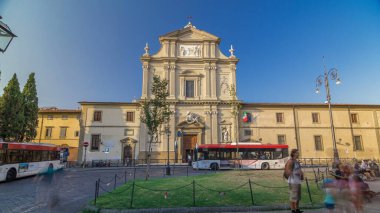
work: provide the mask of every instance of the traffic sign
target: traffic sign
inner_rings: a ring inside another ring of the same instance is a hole
[[[89,145],[89,142],[83,142],[83,146],[86,147],[90,146]]]

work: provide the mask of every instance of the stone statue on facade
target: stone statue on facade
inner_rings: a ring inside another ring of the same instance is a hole
[[[187,111],[186,122],[190,124],[193,123],[199,123],[199,116],[195,115],[196,114],[189,112],[191,111]]]
[[[227,128],[224,127],[222,131],[222,138],[223,142],[228,142],[229,140],[229,133],[227,129]]]

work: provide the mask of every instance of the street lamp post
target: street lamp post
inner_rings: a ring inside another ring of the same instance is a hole
[[[323,56],[324,71],[324,75],[321,75],[317,77],[316,82],[316,93],[318,94],[320,90],[319,89],[320,86],[321,88],[323,81],[325,86],[326,92],[326,101],[328,105],[329,110],[330,122],[331,131],[332,135],[333,147],[333,152],[334,162],[333,167],[336,167],[339,162],[339,156],[337,148],[334,125],[332,112],[331,103],[331,97],[329,85],[329,78],[330,76],[331,80],[335,80],[337,85],[341,83],[340,79],[338,75],[338,70],[335,68],[331,68],[328,72],[327,70],[324,62],[324,58]]]
[[[4,22],[0,21],[0,52],[4,53],[7,49],[14,37],[17,37]],[[2,19],[1,15],[0,18],[1,19]]]
[[[171,132],[170,131],[169,125],[167,125],[165,129],[165,131],[167,138],[167,160],[166,171],[166,175],[170,175],[171,174],[170,172],[169,155],[169,137]]]

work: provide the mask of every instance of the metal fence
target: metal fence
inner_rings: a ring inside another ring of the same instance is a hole
[[[96,206],[100,195],[111,194],[115,194],[119,195],[114,199],[121,199],[114,202],[125,202],[125,208],[149,208],[150,205],[149,200],[142,202],[141,197],[147,196],[151,197],[154,201],[160,200],[165,203],[165,207],[194,206],[248,206],[263,205],[263,202],[256,190],[260,188],[275,189],[277,193],[272,196],[279,196],[278,205],[287,205],[288,199],[288,190],[289,186],[285,183],[279,186],[264,184],[247,177],[247,181],[237,185],[224,186],[221,188],[215,188],[215,186],[204,184],[200,181],[191,180],[187,183],[173,187],[162,188],[158,188],[152,185],[146,185],[141,182],[135,182],[136,175],[139,171],[135,169],[132,176],[129,170],[125,170],[124,174],[120,173],[105,179],[98,179],[95,183],[94,197],[93,204]],[[319,169],[310,168],[308,172],[314,178],[305,178],[305,182],[302,183],[307,190],[307,200],[311,205],[316,204],[312,197],[321,196],[322,190],[321,183],[324,178],[328,176],[328,168]],[[180,169],[187,169],[187,176],[194,174],[187,166]],[[180,203],[170,199],[175,196],[176,197],[181,196]],[[229,199],[238,196],[242,198],[238,200]],[[115,190],[120,185],[125,187]],[[165,176],[164,172],[161,173]]]

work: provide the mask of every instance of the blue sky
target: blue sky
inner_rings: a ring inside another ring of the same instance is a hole
[[[315,94],[315,80],[323,71],[322,55],[328,68],[337,67],[343,84],[339,85],[331,84],[332,103],[380,104],[380,1],[371,0],[357,1],[304,0],[300,1],[266,0],[259,1],[163,0],[157,1],[91,0],[35,0],[31,1],[23,0],[14,1],[0,0],[0,15],[18,37],[14,39],[7,51],[0,55],[0,69],[2,73],[0,84],[1,93],[13,74],[16,72],[23,87],[30,72],[35,72],[40,106],[55,106],[63,108],[77,108],[79,101],[130,101],[141,96],[142,76],[140,57],[144,52],[145,43],[149,42],[151,54],[159,50],[159,36],[181,28],[188,23],[187,17],[192,15],[192,23],[199,29],[214,34],[222,39],[220,48],[227,56],[229,47],[233,44],[236,56],[240,59],[237,70],[237,88],[239,98],[246,102],[295,103],[323,103],[325,99],[324,87],[319,95]]]

